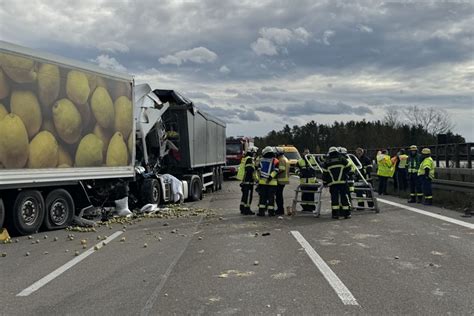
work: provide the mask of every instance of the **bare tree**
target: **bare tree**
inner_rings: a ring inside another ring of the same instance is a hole
[[[432,107],[423,108],[418,106],[411,106],[403,110],[404,119],[409,125],[416,126],[420,125],[431,134],[434,135],[446,133],[453,129],[454,125],[449,114],[446,110]]]
[[[400,124],[400,115],[399,111],[396,108],[390,107],[386,110],[383,120],[384,124],[385,123],[391,127],[398,127]]]

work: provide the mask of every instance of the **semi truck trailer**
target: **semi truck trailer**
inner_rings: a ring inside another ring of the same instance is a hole
[[[0,41],[0,228],[6,225],[14,234],[23,235],[45,230],[64,228],[71,224],[73,217],[110,205],[125,197],[134,207],[150,203],[156,204],[176,201],[176,177],[181,187],[181,199],[195,200],[202,197],[202,192],[221,189],[225,150],[225,124],[197,109],[192,102],[174,91],[152,90],[148,84],[136,85],[132,76],[101,68],[97,66],[33,50]]]

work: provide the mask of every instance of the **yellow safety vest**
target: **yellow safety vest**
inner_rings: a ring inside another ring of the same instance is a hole
[[[277,177],[277,181],[279,185],[280,184],[284,185],[289,184],[289,172],[290,166],[289,161],[283,154],[279,159],[279,172]]]
[[[377,157],[378,163],[377,175],[379,176],[388,177],[392,177],[394,173],[394,169],[390,158],[388,155],[381,155]]]
[[[399,160],[400,160],[398,167],[400,169],[405,169],[407,164],[408,156],[409,155],[403,154],[399,156]]]
[[[255,167],[253,164],[253,158],[251,157],[243,157],[241,160],[241,161],[238,168],[238,172],[235,178],[241,181],[244,179],[246,169],[249,165],[255,168]],[[254,171],[254,180],[256,176]],[[247,160],[250,159],[250,161]]]
[[[433,159],[431,158],[433,157],[426,157],[422,162],[418,170],[418,175],[420,176],[425,174],[425,169],[428,168],[429,170],[429,177],[432,179],[434,179],[435,175],[435,164]]]

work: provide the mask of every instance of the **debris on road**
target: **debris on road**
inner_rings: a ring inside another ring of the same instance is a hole
[[[123,236],[120,240],[120,242],[125,242],[126,240],[125,236],[124,238]]]
[[[270,234],[270,232],[266,232],[262,233],[262,236],[269,236]]]
[[[49,253],[50,252],[46,251],[45,250],[44,255],[48,255]]]
[[[7,255],[7,253],[3,252],[1,255],[1,257],[6,257]]]
[[[79,256],[79,251],[75,251],[75,256]]]
[[[30,256],[30,252],[26,252],[25,255],[26,256]]]
[[[399,259],[399,256],[395,256],[394,259]]]
[[[58,237],[54,237],[53,241],[54,239],[54,241],[58,241]]]
[[[44,235],[44,239],[48,239],[48,235]]]
[[[280,220],[283,220],[283,216],[278,216],[279,221]]]
[[[259,261],[254,261],[254,265],[256,266],[259,265]]]
[[[202,240],[203,239],[200,235],[198,238],[198,240]]]
[[[143,247],[146,248],[148,247],[148,244],[146,243],[144,243]]]
[[[100,249],[99,248],[96,244],[96,246],[94,246],[94,250],[96,251]]]
[[[87,240],[86,239],[82,239],[81,241],[81,245],[86,245],[87,244]]]

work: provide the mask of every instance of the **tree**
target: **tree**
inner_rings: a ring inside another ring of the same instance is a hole
[[[432,107],[424,108],[417,106],[411,106],[403,110],[405,120],[409,125],[414,126],[421,126],[430,134],[434,135],[448,133],[453,129],[454,125],[449,114],[446,110]]]
[[[386,110],[383,120],[383,122],[389,126],[394,127],[398,127],[400,124],[400,115],[399,111],[396,108],[390,107]]]

